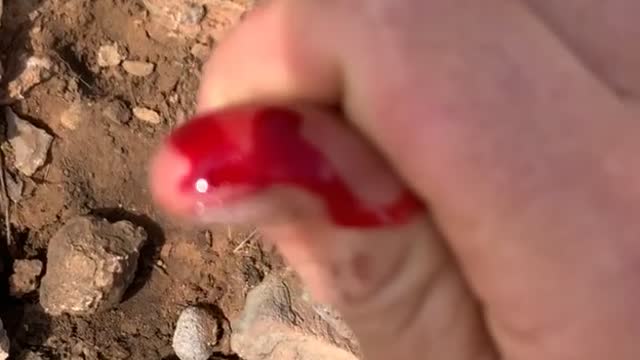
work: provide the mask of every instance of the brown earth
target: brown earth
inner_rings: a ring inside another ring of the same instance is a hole
[[[24,195],[10,208],[12,247],[0,246],[4,271],[0,276],[0,313],[12,341],[12,357],[17,358],[27,350],[40,353],[44,359],[172,359],[171,339],[176,318],[186,305],[204,303],[214,306],[222,318],[231,319],[242,309],[247,291],[260,282],[265,273],[282,265],[271,250],[262,248],[251,228],[231,228],[225,225],[204,230],[185,228],[158,213],[150,199],[146,178],[147,161],[157,145],[178,123],[193,113],[204,48],[212,48],[222,29],[236,21],[238,9],[245,10],[247,1],[217,0],[206,4],[206,17],[186,37],[159,27],[141,0],[5,0],[0,33],[0,59],[4,65],[3,88],[21,69],[25,56],[37,55],[50,58],[54,64],[51,77],[25,93],[23,99],[1,98],[20,116],[53,135],[54,139],[46,165],[29,178],[20,174],[14,169],[11,147],[3,140],[6,171],[22,178],[25,183]],[[67,219],[84,214],[95,214],[113,221],[125,218],[146,229],[150,239],[143,249],[136,277],[120,306],[94,315],[49,317],[39,305],[37,291],[19,299],[10,296],[8,281],[13,261],[19,259],[40,259],[45,263],[48,241]],[[129,75],[122,66],[98,67],[97,56],[99,47],[116,43],[127,59],[149,62],[155,65],[153,73],[143,77]],[[146,123],[133,117],[112,121],[103,110],[115,100],[129,109],[139,106],[157,111],[163,120],[160,124]],[[61,115],[75,104],[81,109],[77,122],[70,128]],[[237,359],[230,352],[227,341],[222,341],[216,359]],[[250,234],[253,238],[240,248],[235,248]]]

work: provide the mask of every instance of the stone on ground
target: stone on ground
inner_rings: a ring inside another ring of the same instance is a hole
[[[63,126],[68,129],[73,130],[77,129],[81,122],[86,120],[90,115],[89,110],[87,105],[79,101],[72,104],[64,111],[62,113],[60,117],[60,121]]]
[[[8,358],[9,356],[10,345],[10,341],[6,332],[3,325],[2,321],[0,319],[0,360],[4,360]]]
[[[211,312],[204,308],[191,306],[185,309],[181,314],[177,322],[172,344],[175,352],[180,360],[206,360],[210,358],[214,351],[214,347],[217,343],[219,329],[218,322]]]
[[[11,295],[18,298],[28,294],[36,290],[39,284],[39,278],[43,269],[43,263],[39,260],[16,260],[13,265],[13,273],[9,279],[9,289]]]
[[[53,74],[54,63],[47,57],[42,57],[32,56],[27,59],[26,57],[21,66],[22,70],[18,76],[7,84],[7,88],[10,98],[17,99],[22,99],[24,94],[28,92],[30,89],[44,81],[49,79]]]
[[[15,166],[19,171],[28,176],[33,175],[38,169],[44,165],[47,159],[48,153],[53,140],[53,137],[43,130],[36,127],[27,121],[19,117],[12,111],[10,107],[5,107],[5,115],[7,123],[7,136],[14,151],[15,159]]]
[[[115,123],[121,124],[125,124],[129,122],[131,117],[131,112],[127,106],[123,102],[119,100],[113,100],[105,105],[102,110],[102,114],[109,120]]]
[[[232,350],[245,360],[357,360],[359,356],[359,348],[351,332],[333,310],[327,308],[303,299],[300,288],[274,276],[269,276],[258,286],[248,293],[244,310],[238,319],[234,321],[231,342]]]
[[[71,314],[90,314],[113,307],[118,304],[134,277],[137,267],[140,249],[147,238],[146,231],[128,221],[119,221],[112,224],[106,220],[90,216],[81,216],[69,220],[50,240],[47,256],[47,269],[40,288],[40,303],[47,313],[52,315]]]
[[[145,77],[153,73],[155,66],[153,63],[146,62],[140,61],[133,61],[127,60],[122,63],[123,68],[130,74],[136,76]]]
[[[97,60],[98,66],[103,67],[111,67],[118,66],[123,61],[124,57],[121,53],[119,48],[117,44],[111,44],[107,45],[103,45],[99,48],[97,56]]]
[[[142,107],[134,107],[132,111],[133,111],[134,116],[138,119],[148,123],[156,125],[162,122],[160,115],[155,111],[148,108]]]

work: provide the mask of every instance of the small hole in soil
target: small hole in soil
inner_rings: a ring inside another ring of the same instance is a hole
[[[58,53],[60,57],[78,77],[80,81],[78,82],[80,87],[83,92],[89,95],[97,95],[95,90],[96,88],[95,75],[88,67],[82,59],[74,50],[71,45],[67,44],[59,48]]]

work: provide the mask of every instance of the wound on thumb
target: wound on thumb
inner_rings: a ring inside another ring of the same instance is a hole
[[[151,176],[153,194],[160,204],[173,213],[201,223],[252,222],[261,224],[307,217],[325,218],[336,225],[346,227],[380,227],[405,223],[422,210],[422,205],[400,182],[378,154],[331,112],[311,107],[295,109],[268,107],[244,106],[198,116],[172,134],[153,162]]]

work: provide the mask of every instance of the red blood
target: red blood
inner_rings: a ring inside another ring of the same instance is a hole
[[[322,199],[331,218],[337,225],[355,227],[374,227],[404,223],[422,208],[420,202],[408,190],[393,203],[379,208],[371,208],[355,196],[323,154],[301,136],[302,117],[292,111],[274,107],[249,110],[227,111],[198,117],[173,133],[169,140],[176,150],[189,159],[192,171],[181,183],[182,191],[195,192],[196,181],[203,179],[208,182],[208,192],[214,191],[218,185],[241,185],[258,191],[274,184],[293,185],[304,189]]]

